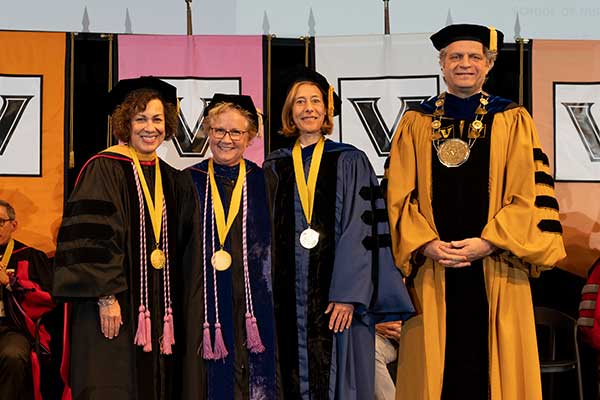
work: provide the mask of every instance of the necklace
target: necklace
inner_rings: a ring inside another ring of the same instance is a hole
[[[482,120],[487,113],[486,107],[489,102],[489,94],[482,92],[477,109],[475,111],[475,118],[469,125],[469,132],[467,136],[468,142],[466,142],[460,138],[449,137],[453,130],[453,126],[442,128],[441,120],[445,113],[444,107],[446,92],[442,92],[439,96],[435,103],[436,108],[433,114],[433,119],[431,123],[433,145],[436,150],[439,161],[446,167],[457,167],[465,163],[468,159],[470,155],[470,150],[478,138],[479,138],[484,127]]]

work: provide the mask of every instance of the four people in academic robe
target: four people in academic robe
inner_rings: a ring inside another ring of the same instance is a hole
[[[249,96],[216,94],[204,111],[202,131],[209,142],[212,157],[184,171],[176,171],[156,156],[157,147],[177,130],[177,98],[174,87],[152,77],[120,81],[109,95],[112,129],[120,142],[88,160],[68,201],[59,233],[53,296],[68,303],[67,380],[75,399],[368,399],[374,396],[375,323],[408,319],[400,335],[398,399],[538,398],[539,371],[527,277],[555,264],[565,254],[548,170],[531,118],[522,107],[483,92],[482,86],[503,41],[500,31],[475,25],[452,25],[433,35],[448,90],[405,114],[394,139],[382,191],[366,155],[356,147],[328,140],[341,101],[323,75],[302,66],[286,71],[276,83],[282,102],[282,134],[296,139],[293,146],[269,154],[262,169],[244,157],[244,151],[261,130],[261,117]],[[414,288],[414,309],[402,278]]]

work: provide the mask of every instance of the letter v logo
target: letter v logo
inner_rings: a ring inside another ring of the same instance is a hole
[[[19,122],[28,103],[34,97],[31,95],[27,96],[27,95],[20,96],[12,95],[0,95],[3,101],[3,105],[0,111],[0,157],[4,154],[6,148]]]
[[[592,162],[600,162],[600,131],[591,111],[592,106],[596,103],[589,103],[585,102],[579,103],[562,102],[561,104],[565,107],[581,139]]]
[[[173,139],[174,144],[180,157],[193,157],[204,156],[208,147],[208,142],[207,138],[198,135],[202,124],[204,110],[210,99],[201,99],[202,105],[199,116],[191,129],[190,126],[183,112],[180,109],[178,127]],[[180,102],[184,99],[183,98],[179,98]]]
[[[427,96],[417,97],[398,97],[401,102],[400,108],[395,118],[391,128],[388,127],[379,109],[378,104],[380,97],[348,98],[355,110],[361,122],[377,153],[381,157],[389,155],[392,137],[404,112],[410,107],[419,103],[428,98]]]

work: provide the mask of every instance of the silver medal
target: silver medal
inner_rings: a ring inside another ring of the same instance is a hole
[[[310,227],[301,232],[299,241],[300,241],[301,246],[307,249],[311,249],[315,247],[317,244],[319,240],[319,233],[311,228]]]

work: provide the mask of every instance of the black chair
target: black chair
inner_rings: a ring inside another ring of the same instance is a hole
[[[556,310],[544,307],[534,307],[536,330],[540,360],[540,366],[542,377],[549,376],[550,387],[549,398],[552,399],[554,393],[557,389],[554,384],[554,378],[556,374],[574,371],[577,383],[578,399],[583,400],[583,396],[579,349],[577,338],[577,327],[576,320],[568,315]]]

